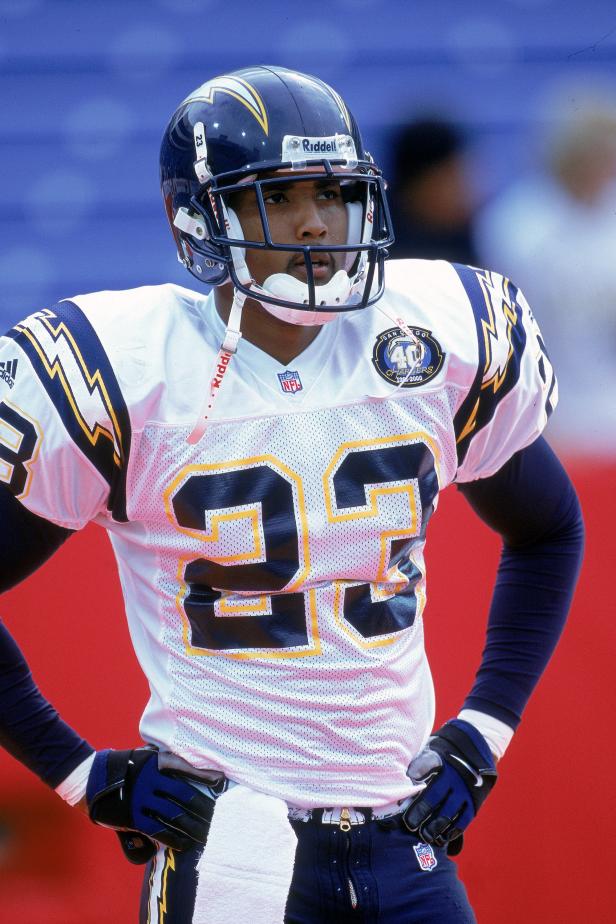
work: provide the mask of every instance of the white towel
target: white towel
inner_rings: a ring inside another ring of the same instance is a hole
[[[218,798],[205,848],[197,868],[198,877],[193,924],[283,924],[285,908],[292,876],[297,839],[287,817],[288,805],[282,800],[237,784]]]

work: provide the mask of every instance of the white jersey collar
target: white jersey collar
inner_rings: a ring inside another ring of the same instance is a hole
[[[321,373],[327,365],[339,333],[343,318],[337,317],[330,323],[321,328],[317,336],[300,354],[285,365],[263,350],[252,343],[244,335],[240,340],[234,362],[235,371],[244,376],[249,370],[269,391],[298,405],[314,386]],[[215,307],[214,292],[210,292],[204,311],[205,320],[216,340],[221,341],[225,333],[225,325]]]

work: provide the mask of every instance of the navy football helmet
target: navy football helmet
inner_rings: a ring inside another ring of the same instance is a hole
[[[383,177],[364,147],[356,122],[338,93],[315,77],[278,67],[254,66],[214,78],[190,94],[173,114],[163,137],[160,159],[162,194],[181,262],[199,280],[214,287],[231,280],[236,291],[257,299],[272,313],[294,323],[322,323],[333,318],[337,312],[366,307],[381,297],[384,285],[384,260],[393,239]],[[347,243],[324,245],[272,241],[265,203],[268,185],[314,181],[321,174],[339,182],[347,213]],[[252,278],[246,262],[246,249],[273,249],[303,256],[307,282],[278,272],[259,284]],[[263,230],[261,240],[247,240],[233,205],[233,194],[248,189],[254,195]],[[343,252],[343,266],[326,285],[316,286],[311,262],[319,252]]]

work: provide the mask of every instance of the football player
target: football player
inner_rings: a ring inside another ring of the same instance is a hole
[[[563,628],[583,551],[581,514],[572,484],[541,434],[558,396],[553,372],[530,307],[513,283],[493,272],[439,261],[385,261],[393,238],[383,180],[342,97],[318,79],[281,68],[257,66],[208,80],[181,103],[165,130],[161,151],[162,195],[180,259],[197,283],[196,290],[170,285],[80,295],[35,312],[0,340],[2,367],[15,373],[0,380],[0,590],[14,586],[90,520],[106,528],[115,549],[133,645],[152,689],[134,750],[95,750],[44,701],[7,629],[0,626],[0,737],[6,748],[72,805],[81,805],[96,823],[116,828],[129,859],[147,863],[141,920],[175,924],[218,920],[277,922],[468,922],[475,919],[451,857],[496,780],[496,769]],[[481,666],[459,713],[435,730],[433,686],[422,639],[426,584],[423,550],[440,492],[453,482],[503,541]]]

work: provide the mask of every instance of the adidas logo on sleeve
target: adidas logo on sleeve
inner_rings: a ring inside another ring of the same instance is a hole
[[[15,383],[16,372],[18,363],[17,358],[12,360],[4,361],[0,361],[0,380],[6,381],[10,389],[12,389]]]

